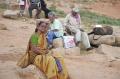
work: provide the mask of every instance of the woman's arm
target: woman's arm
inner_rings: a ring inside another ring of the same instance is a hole
[[[39,50],[36,45],[32,45],[31,47],[31,51],[32,51],[37,54],[39,55],[43,55],[47,53],[47,51],[43,50]]]
[[[37,54],[40,55],[47,53],[45,52],[47,51],[41,50],[40,51],[37,47],[38,41],[39,36],[36,34],[32,34],[32,36],[30,38],[31,50],[32,51]]]

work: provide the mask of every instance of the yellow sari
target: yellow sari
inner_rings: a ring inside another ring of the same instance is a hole
[[[48,53],[49,54],[42,55],[38,55],[31,51],[30,50],[30,44],[29,42],[28,47],[26,53],[20,60],[17,64],[19,66],[24,68],[26,67],[31,63],[35,65],[41,70],[42,70],[45,75],[46,75],[48,79],[70,79],[68,73],[68,72],[63,59],[62,56],[53,54],[52,55]],[[45,34],[41,34],[38,40],[38,43],[37,48],[40,50],[46,50],[46,36]],[[59,61],[62,68],[62,71],[60,72],[58,72],[58,70],[54,57],[56,57]]]

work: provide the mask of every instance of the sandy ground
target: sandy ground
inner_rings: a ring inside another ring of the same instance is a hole
[[[112,2],[101,2],[95,3],[89,6],[91,6],[91,11],[102,14],[116,18],[118,18],[119,20],[120,16],[119,14],[120,12],[120,8],[119,10],[120,5],[120,1],[118,0],[114,1],[116,0],[113,1],[115,2],[110,1]]]
[[[7,29],[8,30],[0,30],[0,79],[46,79],[42,77],[40,78],[34,78],[31,76],[36,75],[31,72],[27,73],[30,74],[23,77],[18,74],[17,75],[19,67],[16,64],[18,61],[25,53],[28,41],[31,34],[33,33],[36,26],[35,25],[36,20],[34,19],[28,19],[28,21],[18,20],[5,19],[0,16],[0,22],[6,25]],[[69,72],[71,79],[120,79],[120,59],[116,59],[115,61],[111,61],[111,60],[108,56],[101,54],[95,53],[91,53],[93,54],[83,54],[80,56],[68,56],[64,57],[65,62]],[[120,17],[119,13],[120,11],[119,6],[120,8],[120,4],[118,3],[113,7],[114,6],[110,3],[111,4],[105,4],[107,3],[102,4],[96,3],[96,5],[91,5],[93,11],[103,14],[106,14],[112,16],[116,18]],[[61,7],[57,7],[67,12],[71,9],[69,9]],[[108,5],[112,7],[107,7]],[[98,7],[99,6],[103,6],[103,7]],[[87,53],[86,50],[85,53]],[[107,8],[102,8],[104,7]]]
[[[0,30],[0,64],[0,79],[9,79],[7,78],[14,79],[24,79],[17,74],[16,73],[17,68],[18,68],[16,64],[18,61],[22,56],[25,52],[28,40],[29,40],[30,35],[34,32],[35,26],[35,20],[33,19],[26,21],[25,22],[21,20],[17,20],[1,19],[0,22],[4,23],[7,27],[7,30]],[[95,53],[91,54],[83,54],[80,56],[74,56],[64,57],[66,65],[68,69],[71,79],[106,79],[119,79],[120,77],[120,60],[118,59],[114,61],[110,61],[110,60],[107,56]],[[26,75],[26,79],[28,78]]]

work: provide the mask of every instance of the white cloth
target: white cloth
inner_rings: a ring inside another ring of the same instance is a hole
[[[72,10],[72,11],[77,12],[79,11],[78,7],[74,7]]]
[[[69,30],[74,33],[75,33],[76,44],[78,41],[81,41],[85,47],[86,49],[90,47],[91,47],[90,44],[88,36],[86,32],[83,32],[78,29],[73,27],[74,28],[69,28]]]
[[[17,0],[17,1],[19,4],[20,5],[25,5],[23,0]]]
[[[74,36],[63,36],[64,46],[66,48],[74,47],[75,45],[74,40]]]

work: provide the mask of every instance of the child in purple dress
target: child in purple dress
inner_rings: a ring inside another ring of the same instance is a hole
[[[22,17],[25,11],[26,5],[26,0],[17,0],[18,4],[19,2],[20,8],[20,14]]]

